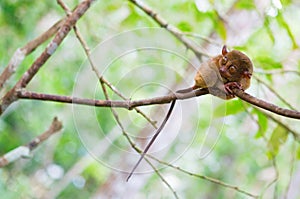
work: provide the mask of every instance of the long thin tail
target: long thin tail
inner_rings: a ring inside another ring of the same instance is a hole
[[[164,127],[170,116],[175,105],[176,100],[173,100],[171,103],[170,107],[167,114],[159,128],[158,128],[156,132],[146,147],[142,153],[140,158],[133,168],[129,175],[128,176],[126,180],[128,183],[128,181],[140,163],[151,146],[154,142],[155,140],[158,136],[161,131]]]

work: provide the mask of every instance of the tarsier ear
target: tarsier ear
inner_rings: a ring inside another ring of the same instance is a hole
[[[228,53],[227,46],[225,44],[222,49],[222,55],[224,56]]]

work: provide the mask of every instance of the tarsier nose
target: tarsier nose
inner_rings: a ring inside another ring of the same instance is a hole
[[[220,70],[221,73],[225,73],[226,72],[226,68],[225,67],[221,67]]]

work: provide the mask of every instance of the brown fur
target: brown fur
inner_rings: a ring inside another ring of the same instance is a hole
[[[231,86],[236,85],[240,87],[241,89],[246,90],[250,85],[251,76],[253,72],[253,66],[251,61],[248,56],[241,52],[237,50],[233,50],[228,52],[226,46],[223,46],[222,50],[222,54],[216,56],[204,63],[200,66],[194,79],[195,83],[193,87],[186,89],[181,90],[178,92],[189,92],[195,89],[202,88],[211,88],[211,94],[215,95],[224,99],[230,99],[234,97],[231,92],[230,89]]]

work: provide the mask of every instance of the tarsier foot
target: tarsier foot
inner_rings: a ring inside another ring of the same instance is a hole
[[[237,82],[229,82],[224,85],[225,89],[227,95],[235,97],[234,96],[232,89],[235,88],[242,89],[242,86]]]

